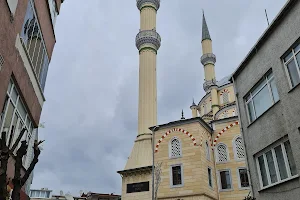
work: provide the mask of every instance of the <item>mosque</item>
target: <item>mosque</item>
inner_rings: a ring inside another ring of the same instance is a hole
[[[216,55],[213,54],[212,41],[204,14],[202,24],[202,51],[201,62],[204,69],[205,79],[203,85],[206,94],[198,103],[192,102],[191,106],[192,118],[186,119],[182,116],[180,120],[162,124],[157,124],[157,101],[156,58],[161,42],[160,36],[156,31],[156,15],[160,6],[160,0],[137,0],[137,6],[140,12],[140,31],[136,37],[136,43],[139,53],[139,84],[138,129],[137,136],[132,150],[125,167],[122,171],[118,171],[122,178],[122,200],[151,200],[153,189],[156,199],[164,200],[242,200],[250,193],[250,185],[245,160],[244,147],[241,136],[233,85],[229,80],[230,75],[218,81],[215,74]],[[152,188],[152,177],[153,153],[155,166],[154,188]]]

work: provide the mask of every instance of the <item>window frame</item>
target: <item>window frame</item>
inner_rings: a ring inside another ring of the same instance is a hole
[[[170,165],[170,188],[176,188],[183,187],[184,185],[184,176],[183,172],[184,172],[183,168],[183,164],[181,163],[177,164]],[[183,182],[179,185],[173,185],[173,172],[172,168],[175,167],[176,167],[179,166],[181,167],[181,182]]]
[[[218,164],[222,163],[226,163],[230,161],[229,152],[228,146],[224,143],[221,142],[219,143],[215,146],[216,159],[216,163]],[[227,161],[219,161],[219,158],[218,147],[222,145],[226,147]]]
[[[295,178],[299,177],[299,174],[293,175],[291,174],[290,165],[287,155],[286,149],[284,145],[285,142],[289,141],[288,137],[283,139],[271,145],[263,151],[259,153],[255,156],[256,167],[259,179],[259,182],[261,190],[275,186],[284,182],[286,182]],[[275,149],[275,148],[279,146],[281,146],[282,154],[283,154],[284,162],[287,174],[287,178],[281,180],[280,175]],[[271,180],[270,171],[267,160],[266,155],[267,151],[268,152],[271,151],[274,164],[274,166],[276,174],[277,182],[272,183]],[[261,174],[261,170],[259,164],[258,158],[260,157],[263,156],[264,164],[266,172],[268,185],[264,186],[263,187],[263,182]],[[293,158],[295,162],[295,157],[293,153]]]
[[[208,185],[212,190],[213,188],[213,181],[212,168],[208,166],[207,170],[208,169],[207,171],[208,173]],[[209,180],[209,178],[211,181],[211,186]],[[209,172],[210,169],[210,174]]]
[[[254,122],[261,116],[266,112],[275,104],[279,101],[280,101],[280,97],[276,102],[275,100],[270,83],[273,81],[275,81],[275,77],[272,69],[269,69],[255,84],[245,96],[244,99],[244,103],[247,115],[249,125],[250,124],[252,124]],[[266,110],[259,115],[257,117],[256,110],[256,109],[254,105],[254,98],[266,87],[268,87],[268,92],[271,99],[272,103]],[[254,118],[251,122],[251,119],[248,107],[249,103],[253,109]],[[278,96],[279,96],[277,86],[275,85],[276,87]],[[267,77],[271,75],[272,74],[271,78],[269,78]],[[258,90],[254,93],[253,92],[254,90]],[[265,81],[266,82],[262,84],[263,81]]]
[[[12,16],[14,16],[19,2],[18,1],[20,0],[6,0],[7,4],[9,8],[10,14],[11,12]]]
[[[211,160],[211,155],[209,142],[206,140],[205,145],[205,146],[206,159],[209,161]]]
[[[54,29],[56,23],[56,19],[58,15],[57,6],[56,0],[48,0],[49,10],[51,21],[53,28]]]
[[[218,179],[219,191],[221,192],[232,191],[234,190],[233,185],[231,170],[232,169],[226,168],[228,169],[222,169],[218,170],[217,176],[218,174]],[[220,173],[225,171],[228,171],[229,172],[229,176],[230,180],[231,188],[227,189],[222,189],[221,177]]]
[[[300,82],[296,84],[293,87],[292,82],[289,71],[288,70],[287,65],[294,60],[296,65],[296,71],[297,69],[299,80],[300,78],[300,67],[297,61],[296,55],[300,54],[300,47],[299,50],[295,52],[295,49],[299,47],[300,45],[300,41],[296,44],[298,45],[294,45],[294,46],[291,50],[286,53],[284,57],[282,57],[282,61],[286,75],[287,75],[288,81],[290,88],[291,89],[292,89],[298,85],[300,84]],[[285,58],[291,53],[294,55],[286,61],[285,62]],[[300,63],[300,60],[299,61]]]
[[[250,178],[248,170],[246,167],[238,167],[237,170],[237,174],[238,182],[239,190],[246,190],[250,189]],[[241,169],[245,169],[247,173],[249,185],[248,187],[242,187],[241,182],[240,171],[239,170]]]
[[[173,136],[171,140],[170,138],[169,145],[169,159],[174,159],[181,158],[182,156],[182,143],[180,139],[181,138],[179,138],[176,136],[174,136],[174,138]],[[178,156],[172,156],[172,144],[171,144],[173,140],[178,140],[180,147],[180,155]]]
[[[232,141],[234,155],[234,159],[237,161],[244,161],[246,156],[245,148],[242,136],[240,134],[236,136],[235,136]],[[238,158],[236,143],[236,140],[239,138],[241,138],[243,147],[244,147],[244,158]]]
[[[35,138],[34,137],[36,130],[34,126],[33,121],[30,116],[28,111],[23,100],[22,99],[21,94],[17,86],[15,81],[11,78],[9,82],[9,85],[5,96],[8,97],[7,102],[7,103],[4,108],[3,119],[0,125],[0,132],[4,131],[4,126],[6,119],[8,111],[9,104],[12,104],[13,108],[12,116],[9,127],[6,134],[8,136],[6,137],[7,141],[6,142],[9,148],[14,144],[18,136],[17,133],[17,129],[22,122],[22,128],[26,127],[27,131],[24,134],[21,140],[17,146],[17,147],[13,153],[16,154],[17,150],[21,145],[21,141],[25,139],[27,143],[28,144],[33,142]],[[34,155],[28,155],[31,153],[33,154],[33,151],[30,149],[33,147],[28,145],[27,154],[26,153],[22,159],[22,165],[26,167],[26,170],[29,166],[29,158],[32,159]],[[24,119],[20,112],[18,106],[20,104],[22,104],[24,108],[25,114]],[[11,134],[11,131],[15,118],[17,118],[16,126],[14,130],[14,135]],[[17,96],[15,102],[13,99],[12,94],[15,89]],[[29,125],[28,123],[29,120]]]

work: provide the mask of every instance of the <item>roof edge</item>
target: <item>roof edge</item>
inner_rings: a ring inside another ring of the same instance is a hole
[[[245,67],[248,61],[250,60],[257,50],[257,48],[261,46],[264,42],[263,40],[276,29],[278,25],[281,21],[282,19],[292,7],[298,0],[288,0],[279,12],[271,23],[268,27],[259,38],[258,40],[250,50],[246,56],[242,61],[235,71],[232,74],[232,75],[230,79],[237,77],[239,74]]]
[[[194,122],[198,122],[211,133],[213,132],[213,129],[200,117],[194,117],[196,118],[191,118],[182,120],[172,121],[168,123],[155,126],[153,126],[149,128],[151,131],[155,129],[155,127],[157,127],[156,131],[160,129],[160,128],[164,128],[173,127],[179,125],[185,124],[189,124]]]

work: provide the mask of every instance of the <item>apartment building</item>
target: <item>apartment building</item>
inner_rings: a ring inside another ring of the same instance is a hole
[[[259,200],[278,200],[299,199],[300,193],[300,182],[299,178],[300,170],[300,109],[299,105],[300,101],[300,6],[300,0],[289,0],[266,30],[234,73],[232,79],[235,89],[236,98],[238,103],[240,123],[247,157],[247,163],[250,175],[252,195]]]
[[[33,152],[32,148],[34,140],[38,138],[38,127],[41,113],[45,99],[44,92],[48,69],[56,39],[54,30],[56,19],[60,12],[60,7],[64,0],[2,0],[0,3],[0,82],[0,133],[6,132],[7,144],[10,148],[23,128],[27,130],[23,136],[22,140],[26,140],[28,144],[28,152],[23,161],[23,173],[29,166],[33,157]],[[14,160],[11,155],[9,160],[7,176],[12,179],[14,175]],[[27,198],[32,179],[31,175],[21,194],[21,199]],[[11,188],[14,185],[10,184]]]

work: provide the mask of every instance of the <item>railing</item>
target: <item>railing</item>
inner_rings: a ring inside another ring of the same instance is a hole
[[[160,5],[160,0],[137,0],[137,6],[140,11],[141,9],[143,5],[143,4],[147,3],[151,3],[155,5],[157,11],[159,9]]]
[[[143,44],[147,44],[148,43],[153,44],[156,48],[156,50],[158,50],[161,44],[161,38],[159,34],[154,30],[143,30],[138,33],[136,37],[136,46],[139,50]]]

